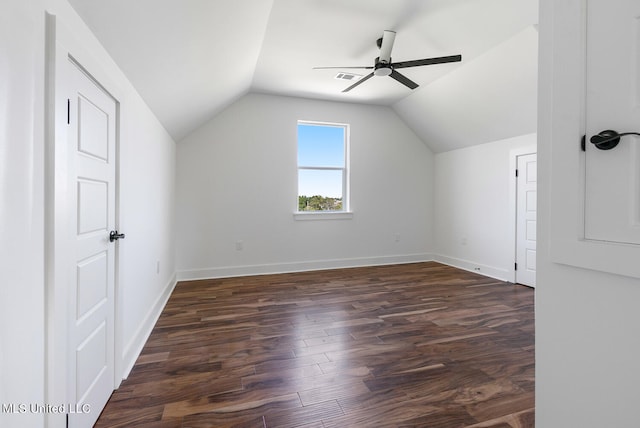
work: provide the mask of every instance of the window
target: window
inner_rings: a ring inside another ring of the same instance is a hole
[[[348,150],[349,128],[347,124],[340,124],[309,122],[300,121],[297,128],[298,138],[298,213],[312,213],[325,212],[329,213],[344,212],[349,211],[348,190]]]

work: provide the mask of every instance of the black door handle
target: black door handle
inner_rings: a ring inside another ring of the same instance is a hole
[[[604,130],[598,134],[591,137],[590,142],[595,145],[598,149],[603,150],[608,150],[612,149],[616,147],[620,141],[620,137],[630,135],[640,135],[640,133],[633,132],[619,133],[613,130]]]
[[[117,230],[110,232],[109,237],[110,242],[113,242],[120,239],[124,239],[125,238],[125,234],[119,234]]]

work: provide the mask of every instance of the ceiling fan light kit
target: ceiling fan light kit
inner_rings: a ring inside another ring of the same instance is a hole
[[[383,63],[379,62],[379,60],[377,57],[373,73],[376,76],[388,76],[392,73],[393,69],[389,63]]]
[[[453,62],[459,62],[463,59],[461,55],[456,55],[415,60],[405,61],[394,63],[391,60],[391,53],[395,39],[396,31],[385,30],[382,37],[377,40],[377,45],[380,50],[380,55],[374,60],[374,66],[358,66],[336,67],[314,67],[314,69],[362,69],[373,70],[371,73],[363,77],[341,92],[347,92],[360,85],[373,76],[389,76],[412,90],[420,86],[396,70],[396,69]]]

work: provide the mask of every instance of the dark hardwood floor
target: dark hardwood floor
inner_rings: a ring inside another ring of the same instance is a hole
[[[178,284],[130,375],[114,393],[96,425],[100,427],[355,427],[468,427],[534,427],[534,291],[527,287],[505,283],[433,262],[410,264],[184,282]]]

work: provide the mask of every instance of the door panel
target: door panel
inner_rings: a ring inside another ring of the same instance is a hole
[[[77,184],[78,222],[78,235],[84,235],[98,231],[102,231],[108,228],[108,203],[109,191],[107,182],[82,179],[78,179]]]
[[[79,144],[78,151],[93,156],[108,162],[109,148],[108,136],[109,138],[108,126],[109,120],[108,113],[103,111],[98,107],[82,96],[80,96],[78,102],[78,114],[81,119],[79,123],[80,128],[79,133],[80,137],[78,143]]]
[[[516,190],[517,194],[516,221],[516,260],[517,266],[515,282],[534,287],[536,282],[536,244],[537,222],[536,218],[537,212],[537,154],[528,154],[517,157],[517,165],[518,173]]]
[[[615,7],[604,1],[589,1],[587,17],[587,70],[586,117],[587,139],[604,130],[614,130],[618,132],[640,132],[640,49],[640,3],[636,0],[618,1]],[[616,148],[602,151],[587,141],[585,159],[585,239],[633,244],[640,244],[640,136],[624,136]],[[617,42],[611,43],[613,37]]]
[[[77,377],[76,378],[76,394],[80,397],[87,397],[91,391],[91,386],[94,381],[100,381],[101,375],[107,370],[108,360],[106,345],[108,341],[108,335],[106,323],[102,322],[94,329],[90,330],[90,334],[83,342],[78,345],[76,352]]]
[[[69,414],[69,427],[89,427],[93,425],[114,389],[115,247],[109,240],[109,231],[115,228],[115,160],[116,102],[73,63],[69,62],[68,66],[71,86],[69,123],[70,175],[73,181],[69,188],[74,190],[71,203],[73,215],[75,249],[73,282],[75,286],[70,287],[69,364],[68,394],[70,403],[75,404],[77,408],[91,408],[90,412]]]
[[[109,276],[108,267],[108,252],[103,252],[77,263],[77,298],[76,313],[77,319],[81,319],[90,311],[96,308],[104,302],[108,297],[108,280]]]

